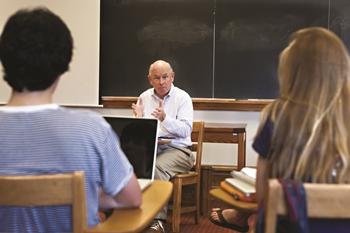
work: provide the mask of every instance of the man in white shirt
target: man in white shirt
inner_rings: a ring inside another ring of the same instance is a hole
[[[165,138],[170,139],[168,144],[163,144],[158,146],[158,152],[156,166],[155,179],[168,180],[176,174],[190,170],[193,166],[194,162],[194,157],[191,151],[188,147],[192,145],[191,137],[193,118],[193,107],[191,97],[184,91],[173,85],[175,74],[169,63],[162,60],[158,60],[151,64],[149,69],[148,80],[152,88],[145,91],[140,95],[136,104],[131,104],[135,117],[152,117],[157,118],[160,122],[159,136]],[[157,216],[150,227],[149,232],[165,232],[165,224],[167,216],[167,208],[165,207]]]

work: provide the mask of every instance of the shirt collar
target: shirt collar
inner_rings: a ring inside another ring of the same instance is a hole
[[[41,105],[37,105],[21,106],[4,106],[0,107],[0,111],[9,112],[33,112],[45,110],[52,109],[58,109],[59,107],[59,105],[55,104],[45,104]]]
[[[174,86],[172,83],[171,86],[169,93],[163,98],[166,98],[170,96],[174,93]],[[157,97],[155,98],[160,99],[156,93],[155,94],[155,89],[153,88],[152,92],[152,96]]]

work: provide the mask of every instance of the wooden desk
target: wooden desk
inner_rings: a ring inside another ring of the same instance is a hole
[[[166,205],[172,193],[172,182],[156,180],[142,193],[143,202],[140,208],[132,209],[118,209],[114,210],[113,214],[108,218],[106,222],[99,224],[95,227],[86,231],[90,233],[92,232],[105,233],[133,233],[140,232],[145,229],[164,205]]]
[[[245,167],[246,161],[246,124],[230,123],[221,123],[205,122],[204,142],[215,143],[233,143],[238,145],[237,161],[237,165],[229,168],[229,172],[235,169],[239,170]],[[212,198],[209,198],[209,193],[210,189],[214,188],[219,186],[219,181],[226,177],[230,176],[228,171],[225,172],[227,176],[214,177],[215,173],[214,168],[218,166],[206,166],[208,172],[202,172],[201,189],[201,210],[202,214],[207,214],[208,210],[211,205]],[[205,165],[201,167],[203,168]]]
[[[241,170],[245,166],[246,160],[246,124],[230,123],[217,123],[205,122],[204,142],[219,143],[231,143],[238,144],[237,165],[237,170]]]
[[[239,201],[233,198],[234,197],[223,190],[219,188],[214,188],[216,189],[211,189],[209,193],[214,197],[230,205],[235,209],[236,209],[247,212],[255,212],[257,209],[257,203],[252,203]]]

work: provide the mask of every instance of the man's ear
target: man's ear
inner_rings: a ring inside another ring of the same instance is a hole
[[[148,80],[151,85],[152,85],[152,80],[149,74],[148,73],[147,78]]]
[[[172,77],[174,80],[175,76],[175,72],[172,72]]]

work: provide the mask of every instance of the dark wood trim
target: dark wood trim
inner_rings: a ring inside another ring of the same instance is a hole
[[[241,100],[229,99],[207,98],[192,98],[194,110],[211,110],[234,111],[260,111],[267,105],[274,100]],[[102,104],[104,108],[130,108],[132,103],[134,103],[137,101],[137,97],[125,96],[102,96]]]
[[[123,96],[102,96],[102,104],[104,108],[131,108],[132,103],[136,103],[137,99],[137,97]]]
[[[213,110],[234,111],[260,111],[267,105],[273,101],[271,100],[241,100],[229,99],[207,98],[192,98],[195,111],[196,110]]]

